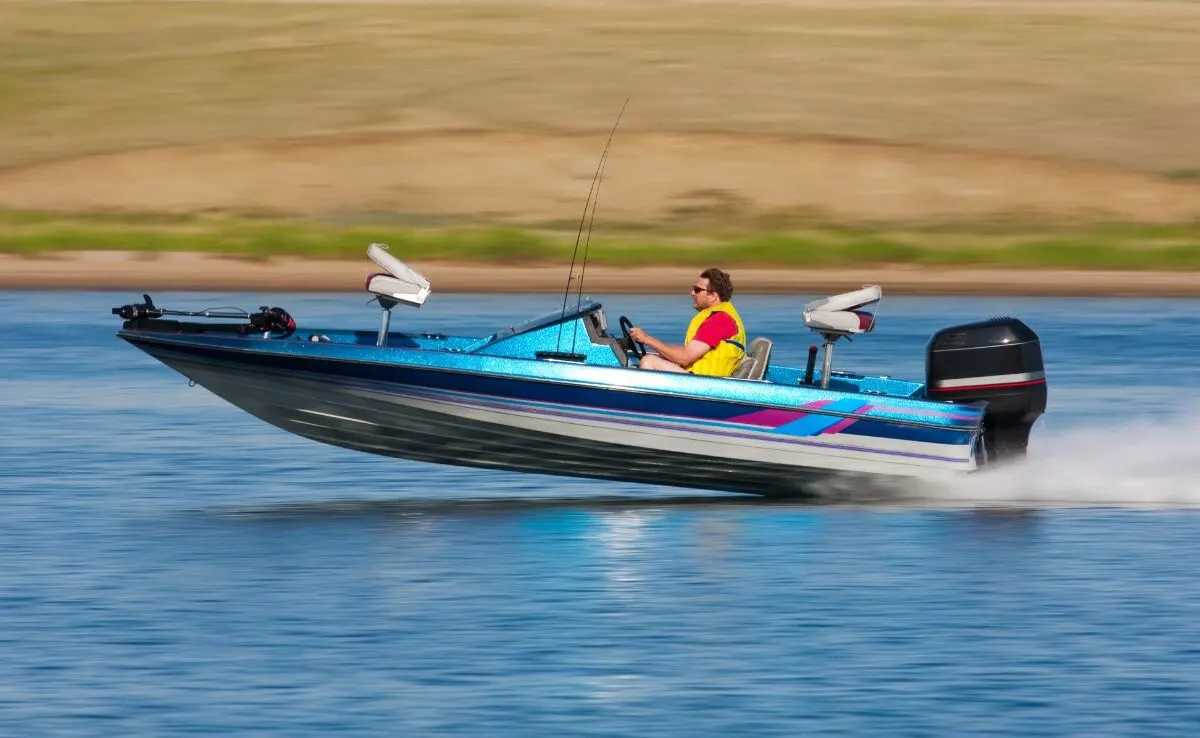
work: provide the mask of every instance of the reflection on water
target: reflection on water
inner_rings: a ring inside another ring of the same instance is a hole
[[[713,495],[661,496],[645,499],[606,496],[458,499],[351,500],[307,503],[286,503],[257,507],[228,506],[208,509],[208,513],[224,517],[264,520],[323,520],[350,517],[377,518],[384,517],[502,515],[508,515],[531,511],[564,509],[578,511],[613,511],[618,512],[676,507],[750,505],[814,504],[803,500],[783,500],[742,495]]]

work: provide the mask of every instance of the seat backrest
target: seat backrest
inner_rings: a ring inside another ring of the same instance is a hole
[[[756,359],[756,364],[750,375],[746,378],[757,380],[763,379],[768,368],[771,353],[773,345],[771,340],[764,337],[758,337],[753,340],[750,345],[749,355]]]
[[[747,379],[751,373],[756,370],[757,359],[747,354],[742,359],[738,364],[731,376],[732,378]]]
[[[736,378],[756,380],[762,380],[767,370],[773,344],[769,338],[757,337],[751,343],[748,352],[735,370],[732,376]]]

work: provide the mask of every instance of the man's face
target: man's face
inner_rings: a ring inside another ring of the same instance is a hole
[[[719,302],[718,296],[709,290],[709,279],[700,277],[696,279],[691,289],[694,309],[698,311],[704,310],[711,307]]]

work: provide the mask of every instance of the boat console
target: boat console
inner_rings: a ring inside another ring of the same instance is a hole
[[[821,335],[824,340],[824,354],[821,377],[821,386],[828,389],[831,370],[834,343],[839,339],[867,333],[873,330],[876,324],[875,314],[864,309],[880,302],[882,298],[882,288],[875,285],[869,285],[855,291],[843,293],[807,303],[802,313],[805,326]]]

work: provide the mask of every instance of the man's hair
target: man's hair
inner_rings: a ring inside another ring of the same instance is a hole
[[[708,268],[700,274],[700,278],[708,279],[709,285],[709,290],[717,294],[721,301],[729,301],[733,293],[733,285],[729,274],[717,268]]]

